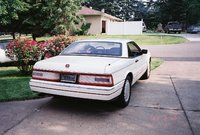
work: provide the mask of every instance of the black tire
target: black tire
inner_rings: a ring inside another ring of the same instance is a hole
[[[181,34],[181,32],[177,32],[180,34]]]
[[[121,93],[118,99],[119,106],[123,108],[127,106],[129,104],[131,96],[131,79],[128,75],[125,80],[123,88]]]
[[[150,77],[151,67],[151,61],[150,61],[146,71],[145,72],[140,79],[140,80],[144,80],[149,78]]]

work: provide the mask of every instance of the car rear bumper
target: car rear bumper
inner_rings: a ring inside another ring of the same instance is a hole
[[[54,95],[58,95],[72,97],[89,99],[102,100],[108,101],[113,99],[120,95],[124,82],[124,80],[112,87],[92,86],[75,84],[65,83],[55,82],[43,81],[39,80],[31,79],[30,84],[29,82],[31,90],[37,92],[50,94]]]
[[[181,32],[183,30],[181,29],[169,29],[169,31],[174,32]]]

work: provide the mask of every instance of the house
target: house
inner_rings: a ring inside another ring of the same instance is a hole
[[[83,16],[86,22],[86,23],[90,23],[91,24],[90,28],[88,32],[88,34],[99,34],[106,33],[107,25],[107,23],[112,22],[119,22],[123,20],[121,19],[120,19],[114,16],[107,14],[102,10],[103,11],[98,11],[91,8],[83,7],[82,8],[79,12],[78,14]]]

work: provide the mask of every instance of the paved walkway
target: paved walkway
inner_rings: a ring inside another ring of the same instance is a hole
[[[186,33],[184,34],[180,34],[181,36],[189,40],[190,41],[200,41],[200,33],[196,34],[190,34]]]
[[[200,44],[192,42],[180,45],[174,45],[175,50],[170,46],[166,47],[166,46],[149,47],[153,56],[161,57],[167,60],[160,67],[153,71],[149,80],[139,81],[132,87],[132,98],[129,106],[124,109],[117,108],[113,103],[76,99],[68,99],[64,98],[58,99],[49,98],[36,100],[14,102],[0,103],[0,119],[1,123],[0,128],[1,134],[10,135],[47,135],[56,135],[54,134],[64,135],[68,134],[73,135],[111,135],[109,134],[120,135],[122,134],[129,135],[200,135],[200,84],[200,66],[198,49],[200,48]]]

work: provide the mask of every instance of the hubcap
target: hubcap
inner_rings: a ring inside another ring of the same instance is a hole
[[[124,96],[125,102],[129,102],[128,101],[130,97],[130,84],[128,80],[126,80],[124,90]]]

